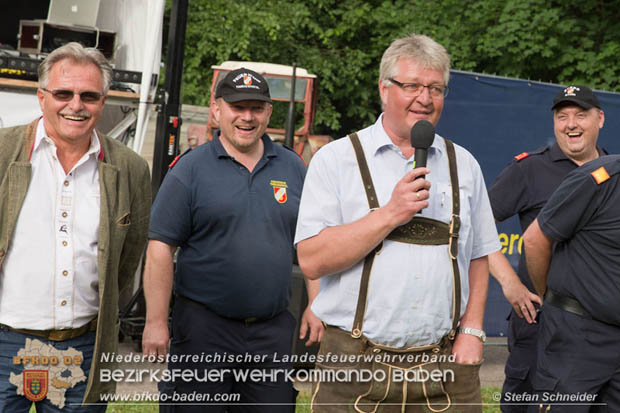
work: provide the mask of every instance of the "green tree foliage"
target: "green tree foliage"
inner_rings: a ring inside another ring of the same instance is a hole
[[[375,120],[381,109],[377,89],[378,68],[382,53],[393,39],[413,32],[427,34],[445,46],[452,57],[453,68],[558,83],[581,83],[599,89],[620,91],[620,66],[616,61],[620,51],[620,10],[618,1],[592,0],[368,0],[190,0],[186,41],[183,86],[183,102],[192,104],[207,105],[213,65],[226,60],[262,61],[289,65],[294,61],[319,77],[320,91],[315,131],[337,137],[366,125]]]

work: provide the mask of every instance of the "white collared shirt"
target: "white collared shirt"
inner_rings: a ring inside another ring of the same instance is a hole
[[[97,315],[99,306],[97,256],[100,203],[100,189],[98,167],[98,158],[101,148],[97,134],[93,132],[88,150],[67,175],[57,158],[57,149],[53,141],[47,136],[41,119],[38,123],[31,155],[32,175],[28,189],[4,263],[0,270],[0,323],[16,328],[43,330],[52,329],[77,328],[87,323]]]
[[[376,255],[371,272],[363,332],[366,337],[378,343],[398,347],[429,345],[437,341],[451,329],[453,275],[447,245],[416,245],[386,240],[380,254]],[[325,145],[317,152],[310,163],[302,194],[294,244],[316,235],[325,228],[353,222],[369,214],[369,207],[353,147],[347,137]],[[468,273],[470,261],[498,250],[500,245],[481,170],[477,162],[469,152],[455,144],[459,182],[461,226],[458,239],[459,249],[458,260],[461,283],[461,316],[465,310],[469,295]],[[376,123],[358,133],[368,164],[380,206],[386,205],[397,182],[412,168],[413,156],[407,160],[383,129],[382,115]],[[363,259],[348,270],[321,278],[320,291],[312,306],[313,311],[323,322],[351,332],[359,291]],[[419,215],[449,223],[452,212],[452,194],[445,141],[437,134],[429,150],[427,167],[432,172],[425,178],[431,182],[429,205]],[[334,253],[338,254],[339,245],[332,245]]]

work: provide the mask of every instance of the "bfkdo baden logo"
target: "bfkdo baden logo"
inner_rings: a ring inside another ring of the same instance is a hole
[[[33,402],[38,402],[44,399],[59,409],[64,409],[66,400],[65,396],[67,391],[82,382],[88,381],[81,366],[84,361],[83,353],[72,347],[65,349],[58,349],[53,346],[36,339],[26,338],[24,348],[20,349],[13,358],[13,364],[19,373],[11,371],[9,377],[9,383],[15,386],[16,394],[24,397]]]
[[[46,396],[49,389],[48,385],[49,381],[48,370],[23,370],[23,388],[25,397],[29,400],[35,402],[43,400]]]

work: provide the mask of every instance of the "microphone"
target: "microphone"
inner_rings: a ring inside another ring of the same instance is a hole
[[[413,168],[421,167],[425,167],[427,162],[427,155],[428,149],[433,143],[435,135],[435,130],[433,125],[428,120],[420,120],[411,128],[410,135],[411,144],[415,149],[415,155],[413,164]],[[424,179],[424,175],[420,176]]]

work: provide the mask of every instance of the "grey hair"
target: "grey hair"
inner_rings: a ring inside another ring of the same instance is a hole
[[[87,48],[76,42],[70,42],[54,50],[43,60],[38,69],[39,83],[39,87],[43,88],[47,87],[50,72],[55,64],[64,59],[69,59],[78,64],[86,64],[91,63],[97,66],[102,75],[103,91],[104,96],[108,93],[112,79],[113,73],[113,69],[107,60],[100,51],[95,48]]]
[[[442,71],[445,85],[448,85],[450,74],[450,58],[445,48],[434,40],[427,36],[418,34],[412,34],[406,37],[394,40],[386,50],[383,55],[380,65],[380,73],[379,80],[387,84],[391,84],[388,79],[397,76],[397,63],[400,58],[415,60],[425,68],[438,70]]]

